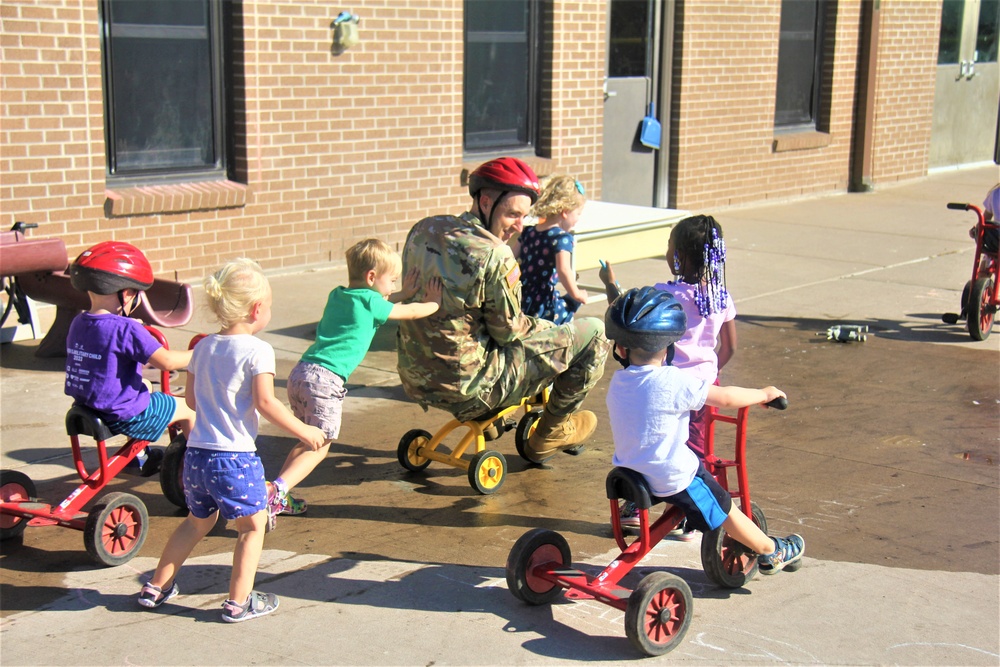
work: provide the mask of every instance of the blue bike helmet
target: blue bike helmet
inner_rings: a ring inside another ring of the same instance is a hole
[[[631,288],[615,300],[606,312],[605,321],[607,337],[627,349],[640,349],[647,352],[669,349],[668,358],[672,358],[673,344],[682,337],[687,328],[686,316],[680,303],[668,292],[651,287]]]

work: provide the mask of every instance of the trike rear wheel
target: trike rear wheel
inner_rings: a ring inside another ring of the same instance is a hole
[[[485,450],[474,455],[471,460],[468,471],[468,479],[472,488],[481,494],[486,495],[492,494],[499,490],[505,480],[506,461],[501,453],[490,450]]]
[[[107,495],[89,512],[84,533],[84,543],[89,554],[99,563],[106,566],[117,566],[128,562],[139,552],[148,534],[149,522],[147,509],[140,499],[131,494],[115,492]]]
[[[726,534],[725,530],[721,526],[703,535],[701,547],[701,559],[704,570],[709,579],[721,587],[733,589],[742,587],[755,576],[758,566],[756,554]],[[756,503],[751,502],[751,514],[753,522],[766,534],[767,530],[766,516]]]
[[[432,438],[431,434],[424,430],[420,429],[413,429],[404,434],[397,447],[397,457],[401,466],[410,471],[417,472],[424,470],[430,464],[431,460],[421,456],[418,453],[419,448],[430,442]]]
[[[996,307],[992,303],[992,299],[994,283],[994,276],[990,275],[977,279],[973,284],[968,303],[968,326],[970,335],[973,340],[980,341],[986,340],[990,334],[993,324]]]
[[[626,634],[635,648],[646,655],[653,656],[665,654],[679,645],[690,625],[693,605],[693,598],[688,584],[681,578],[667,572],[654,572],[644,578],[630,596],[626,607],[625,624]]]
[[[562,568],[571,565],[571,553],[567,541],[558,532],[537,528],[526,533],[517,540],[508,557],[506,564],[506,577],[508,588],[516,598],[530,605],[540,605],[550,603],[562,593],[562,587],[553,582],[536,575],[535,570],[538,566],[553,563]]]
[[[23,473],[13,470],[0,470],[0,499],[4,502],[24,502],[29,501],[36,496],[36,489],[31,479]],[[27,526],[28,519],[24,517],[2,514],[0,518],[0,540],[7,540],[20,536]]]

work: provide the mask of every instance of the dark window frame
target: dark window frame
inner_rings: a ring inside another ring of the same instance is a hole
[[[826,34],[827,0],[814,0],[816,15],[811,38],[813,46],[813,62],[810,94],[808,100],[808,110],[803,106],[783,110],[779,108],[784,100],[780,99],[782,91],[787,89],[782,86],[784,73],[781,67],[781,50],[783,45],[795,41],[802,41],[803,33],[794,31],[790,32],[781,31],[779,35],[779,63],[776,82],[774,126],[776,131],[818,131],[821,124],[824,80],[824,63],[826,59],[825,49],[828,42]],[[782,0],[782,16],[787,8],[802,4],[802,0]]]
[[[115,83],[112,75],[115,55],[112,35],[156,39],[189,35],[191,30],[182,26],[112,23],[112,3],[118,0],[99,0],[102,55],[102,69],[107,181],[119,186],[221,180],[229,179],[234,165],[233,107],[229,98],[232,88],[232,72],[226,54],[231,52],[232,38],[232,3],[228,0],[207,0],[207,36],[211,74],[210,109],[211,146],[212,160],[208,165],[206,160],[191,161],[187,164],[162,165],[150,167],[121,165],[117,145],[117,131],[115,119]]]
[[[505,152],[537,154],[541,134],[543,67],[544,3],[537,0],[515,0],[518,5],[527,7],[527,24],[523,32],[475,31],[469,29],[470,6],[474,7],[483,0],[464,0],[463,44],[464,50],[463,75],[463,151],[468,154]],[[517,132],[518,127],[503,128],[497,131],[476,131],[470,128],[470,113],[473,102],[470,96],[474,94],[468,79],[475,75],[469,61],[470,43],[502,44],[522,39],[527,46],[527,64],[524,80],[525,87],[524,138],[509,139],[511,134]]]

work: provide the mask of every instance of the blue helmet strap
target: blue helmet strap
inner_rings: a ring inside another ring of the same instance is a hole
[[[621,364],[623,368],[628,368],[630,365],[628,358],[628,352],[626,348],[626,356],[624,357],[620,356],[617,351],[617,345],[612,348],[612,353],[614,358]]]
[[[666,361],[666,365],[671,365],[675,354],[675,344],[671,343],[667,348]]]

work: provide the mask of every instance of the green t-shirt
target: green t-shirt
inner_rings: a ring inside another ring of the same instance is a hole
[[[318,324],[315,342],[302,356],[301,361],[320,365],[337,374],[346,382],[349,376],[364,359],[377,329],[388,320],[393,304],[376,291],[366,288],[346,288],[341,286],[336,288],[330,293],[322,318]]]

